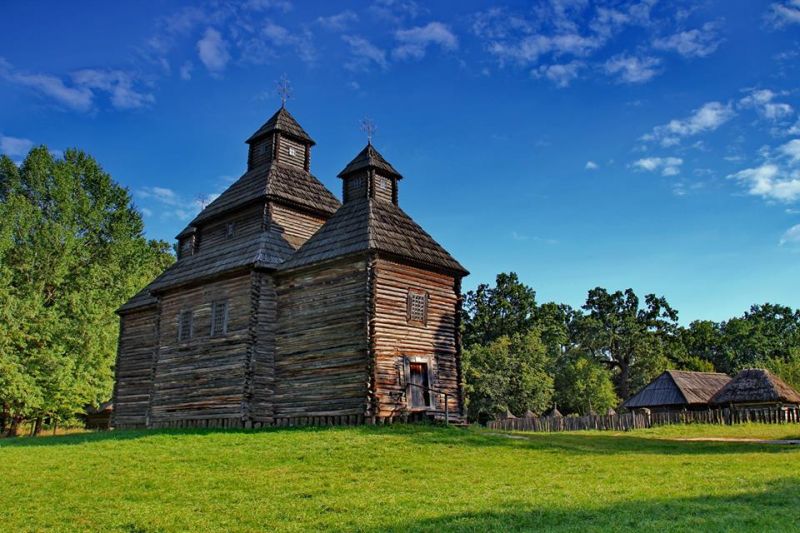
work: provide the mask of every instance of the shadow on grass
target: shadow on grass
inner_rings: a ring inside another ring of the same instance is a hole
[[[787,478],[757,487],[749,487],[746,492],[728,495],[697,496],[673,499],[639,500],[606,505],[599,501],[593,509],[568,509],[569,502],[562,508],[530,507],[523,503],[485,512],[469,512],[433,518],[402,520],[377,528],[372,531],[636,531],[795,531],[800,521],[800,479]],[[735,490],[735,487],[720,487],[721,490]]]
[[[312,427],[249,429],[178,429],[109,431],[45,437],[24,437],[0,439],[0,448],[78,445],[111,441],[120,441],[182,435],[220,435],[284,433],[290,432],[310,434],[329,432],[352,432],[357,436],[372,437],[379,436],[409,440],[413,445],[453,447],[502,447],[561,453],[568,455],[607,455],[636,453],[669,455],[745,453],[749,452],[770,453],[798,452],[798,446],[734,442],[677,441],[652,438],[637,437],[633,431],[625,434],[571,433],[533,433],[518,435],[425,424],[396,424],[390,426]]]

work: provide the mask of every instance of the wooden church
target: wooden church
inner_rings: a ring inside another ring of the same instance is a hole
[[[283,106],[248,139],[247,172],[204,209],[177,237],[178,260],[118,310],[121,321],[114,396],[114,427],[258,427],[271,425],[354,424],[426,418],[459,422],[464,420],[459,323],[462,278],[469,273],[399,207],[399,185],[403,177],[370,143],[339,173],[343,187],[341,203],[310,171],[312,139]]]

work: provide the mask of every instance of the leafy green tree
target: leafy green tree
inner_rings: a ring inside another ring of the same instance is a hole
[[[524,333],[533,327],[536,308],[535,290],[520,282],[516,272],[498,274],[494,288],[484,284],[479,285],[475,291],[469,291],[464,298],[464,316],[462,321],[464,325],[463,340],[465,346],[476,344],[486,345],[501,337]]]
[[[18,170],[7,157],[0,158],[0,265],[3,280],[0,284],[0,306],[4,315],[0,329],[0,399],[7,407],[13,422],[46,417],[69,418],[88,404],[106,400],[111,394],[118,323],[114,310],[173,260],[167,243],[145,240],[141,215],[133,208],[129,193],[114,182],[91,157],[77,150],[69,150],[57,161],[44,146],[32,149]]]
[[[548,370],[549,359],[539,331],[535,329],[523,334],[518,334],[511,337],[503,336],[486,345],[475,344],[466,350],[464,354],[465,379],[468,396],[468,416],[470,420],[484,422],[508,410],[519,415],[529,410],[540,413],[551,404],[553,393],[553,379]]]
[[[791,386],[800,392],[800,348],[792,348],[787,357],[773,357],[763,360],[761,365],[768,369],[778,376]]]
[[[581,350],[586,351],[613,371],[616,390],[619,397],[626,399],[636,390],[643,386],[651,379],[669,366],[668,347],[675,342],[678,329],[677,322],[677,313],[664,298],[649,294],[645,296],[644,306],[640,306],[640,299],[632,289],[610,293],[605,289],[598,287],[589,291],[586,303],[582,308],[588,313],[573,321],[572,328],[574,342]]]
[[[584,415],[594,412],[603,415],[608,409],[618,407],[619,401],[615,391],[611,373],[605,366],[592,357],[577,350],[572,350],[565,355],[555,378],[555,398],[560,410],[565,413],[573,413]]]

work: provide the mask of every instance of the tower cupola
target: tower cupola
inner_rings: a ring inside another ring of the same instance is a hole
[[[402,176],[374,147],[370,142],[338,175],[343,181],[343,203],[362,198],[371,198],[392,203],[398,205],[397,188]]]
[[[246,142],[249,146],[248,161],[248,170],[275,162],[299,168],[308,171],[310,167],[310,149],[315,143],[283,105],[279,110],[250,137]]]

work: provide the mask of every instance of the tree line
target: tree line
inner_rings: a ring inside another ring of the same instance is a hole
[[[642,299],[631,289],[612,292],[600,287],[589,290],[585,304],[578,310],[564,304],[549,303],[537,304],[535,290],[524,284],[514,272],[498,274],[494,286],[483,284],[465,294],[462,319],[464,352],[463,363],[469,420],[484,421],[510,412],[518,417],[528,413],[540,414],[555,406],[564,414],[604,413],[617,406],[666,369],[721,372],[733,375],[744,367],[767,367],[795,387],[800,388],[800,311],[786,306],[767,303],[753,306],[741,316],[720,322],[697,320],[685,327],[678,324],[678,313],[664,297],[648,294]]]
[[[118,336],[118,319],[113,311],[174,260],[168,242],[145,239],[141,215],[134,209],[129,192],[114,182],[93,158],[78,150],[68,150],[58,160],[43,146],[32,149],[19,167],[6,156],[0,157],[0,404],[0,431],[15,433],[23,422],[30,421],[38,433],[45,419],[58,423],[71,420],[88,405],[96,405],[111,398],[113,385],[113,368]]]

